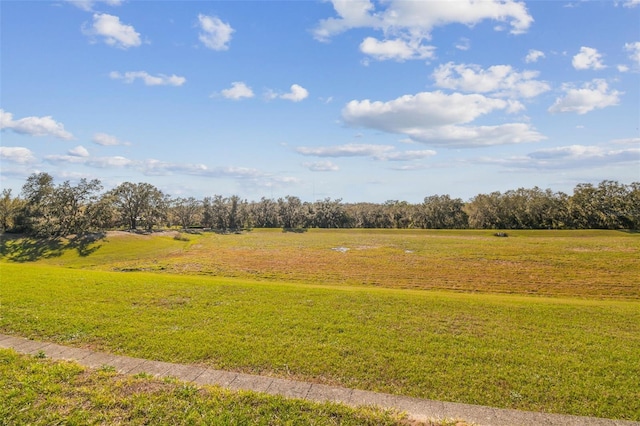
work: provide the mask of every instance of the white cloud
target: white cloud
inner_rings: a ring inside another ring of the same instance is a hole
[[[589,69],[598,70],[606,68],[602,61],[602,55],[594,48],[586,47],[582,46],[580,52],[573,57],[572,62],[573,67],[578,70],[585,70]]]
[[[106,44],[123,49],[140,46],[141,44],[140,34],[135,30],[133,26],[121,23],[119,17],[103,13],[95,13],[93,16],[93,24],[89,27],[83,24],[83,32],[90,37],[96,36],[103,37]]]
[[[640,5],[640,0],[627,0],[623,3],[623,7],[632,8],[637,6]]]
[[[575,145],[563,146],[539,150],[522,156],[500,159],[482,158],[477,161],[480,163],[501,165],[513,169],[559,170],[576,169],[582,169],[591,170],[598,167],[610,167],[615,165],[636,164],[640,161],[640,146],[625,147],[621,149],[612,144],[594,145]]]
[[[131,144],[128,142],[119,140],[117,137],[104,133],[97,133],[93,136],[92,140],[95,144],[103,146],[110,146],[127,145]]]
[[[629,52],[629,57],[633,62],[635,66],[640,67],[640,41],[636,42],[630,43],[625,43],[624,49],[628,52]]]
[[[382,42],[370,37],[364,40],[360,46],[362,52],[373,55],[378,60],[389,59],[399,60],[412,59],[422,59],[433,55],[433,47],[423,46],[421,41],[430,39],[434,28],[456,23],[471,26],[488,19],[511,24],[511,33],[518,34],[526,32],[533,21],[524,3],[512,0],[460,0],[448,2],[391,0],[378,3],[382,10],[376,10],[376,6],[371,0],[332,0],[337,17],[321,20],[314,30],[314,37],[321,41],[328,41],[332,36],[354,28],[369,28],[383,32],[386,40]]]
[[[398,61],[402,61],[412,59],[422,59],[433,58],[435,47],[431,46],[422,46],[419,42],[397,39],[380,41],[372,37],[367,37],[360,45],[361,52],[370,56],[378,60],[387,60],[392,59]]]
[[[436,155],[436,151],[432,150],[409,150],[411,151],[395,152],[391,152],[385,153],[380,156],[380,159],[391,161],[409,161],[422,159]]]
[[[407,134],[413,139],[417,141],[432,145],[439,145],[460,148],[490,146],[534,142],[546,139],[546,137],[542,135],[528,124],[524,123],[509,123],[505,124],[492,126],[458,126],[454,125],[444,126],[428,129],[417,129]]]
[[[227,23],[222,22],[218,17],[199,14],[198,16],[199,26],[201,30],[199,34],[199,39],[207,48],[218,51],[228,50],[232,34],[235,30]]]
[[[297,84],[293,84],[290,88],[290,92],[285,94],[280,95],[280,98],[283,99],[290,100],[294,102],[298,102],[303,100],[308,97],[309,93],[305,88]]]
[[[122,4],[124,0],[66,0],[66,1],[79,8],[86,11],[93,11],[94,6],[99,3],[104,3],[110,6],[118,6]]]
[[[283,176],[277,176],[252,168],[228,166],[224,167],[210,167],[204,164],[192,163],[180,163],[168,162],[155,159],[135,160],[120,156],[97,157],[81,156],[74,154],[66,155],[46,155],[43,160],[52,164],[72,164],[83,165],[88,167],[110,169],[128,169],[137,171],[149,176],[186,175],[213,178],[226,178],[237,179],[250,185],[272,187],[299,183],[299,178]]]
[[[141,79],[146,86],[182,86],[186,81],[185,77],[174,75],[169,76],[162,74],[158,74],[156,77],[144,71],[138,71],[126,72],[123,74],[112,70],[109,75],[110,78],[116,80],[122,80],[126,83],[132,83],[137,79]]]
[[[232,87],[228,89],[221,90],[221,95],[228,99],[239,100],[245,98],[250,98],[254,97],[254,93],[253,93],[252,89],[243,82],[232,82]]]
[[[89,153],[87,149],[81,145],[78,146],[69,150],[68,153],[70,155],[80,157],[89,157]]]
[[[629,72],[630,68],[626,65],[618,65],[617,68],[619,72],[624,73]]]
[[[307,168],[311,171],[323,172],[338,171],[339,167],[335,164],[330,161],[321,161],[317,162],[310,163],[306,162],[301,165]]]
[[[640,146],[640,137],[638,138],[633,138],[617,139],[610,141],[611,144],[616,145],[638,145],[639,148]]]
[[[528,63],[534,63],[538,61],[540,59],[545,57],[545,56],[544,52],[540,51],[541,50],[530,49],[526,57],[525,58],[525,62]]]
[[[577,88],[572,85],[568,84],[563,85],[563,90],[566,95],[556,99],[555,103],[548,109],[549,112],[554,113],[574,112],[582,115],[595,109],[600,109],[618,104],[623,93],[615,90],[609,90],[608,86],[605,80],[599,79],[595,79],[591,82],[585,83],[581,88]]]
[[[434,127],[450,124],[465,123],[472,121],[478,117],[498,109],[503,109],[508,106],[505,100],[489,98],[478,94],[464,95],[456,93],[450,95],[437,91],[435,92],[422,92],[415,95],[406,95],[387,102],[365,100],[361,101],[354,100],[349,102],[345,107],[342,114],[346,122],[353,125],[376,128],[380,130],[402,133],[415,128]]]
[[[386,33],[408,32],[426,38],[433,28],[456,23],[472,26],[486,19],[495,20],[499,22],[509,22],[512,28],[511,33],[519,34],[527,31],[533,20],[523,3],[510,0],[487,0],[480,2],[472,0],[460,0],[445,3],[428,1],[418,2],[409,2],[401,0],[392,0],[382,3],[389,6],[384,11],[375,11],[375,6],[370,0],[332,0],[333,5],[338,17],[321,20],[314,32],[316,39],[325,40],[332,36],[353,28],[369,27],[382,30]]]
[[[458,43],[455,44],[456,49],[460,50],[465,51],[469,50],[471,46],[470,40],[469,39],[465,37],[461,37],[458,42]]]
[[[479,93],[492,93],[496,96],[518,97],[531,98],[550,90],[549,84],[535,79],[540,74],[536,71],[528,71],[518,72],[508,65],[496,65],[483,70],[479,65],[469,64],[456,64],[449,62],[438,67],[432,75],[438,87]]]
[[[361,144],[346,144],[344,145],[313,147],[299,147],[294,150],[300,154],[309,156],[326,157],[372,157],[377,158],[381,156],[385,153],[394,150],[394,147],[389,145]]]
[[[312,147],[299,147],[294,150],[300,154],[308,156],[325,157],[337,158],[342,157],[369,157],[377,160],[390,161],[409,161],[423,159],[435,155],[436,151],[428,150],[396,151],[394,146],[388,145],[362,144],[346,144],[344,145]]]
[[[103,168],[124,168],[133,167],[139,164],[138,162],[121,156],[103,157],[92,157],[73,155],[48,155],[44,157],[45,161],[54,164],[62,164],[66,163],[73,164],[82,164],[90,167]]]
[[[3,160],[15,163],[22,164],[26,164],[33,163],[37,161],[35,157],[32,152],[28,149],[23,147],[10,147],[0,146],[0,158]]]
[[[434,145],[441,145],[461,147],[481,146],[539,141],[545,138],[526,123],[512,123],[495,126],[460,126],[471,122],[482,115],[501,110],[517,110],[518,103],[501,99],[491,98],[478,94],[465,95],[458,93],[448,95],[438,91],[436,92],[424,92],[413,95],[406,95],[391,101],[385,102],[365,100],[349,102],[342,111],[342,116],[345,122],[350,125],[371,128],[387,132],[405,135],[416,141]]]
[[[13,120],[13,114],[0,109],[0,129],[10,129],[17,133],[35,136],[53,136],[61,139],[68,140],[73,139],[73,135],[69,132],[65,130],[63,124],[55,121],[51,116],[39,117],[32,116],[23,118],[18,120]]]

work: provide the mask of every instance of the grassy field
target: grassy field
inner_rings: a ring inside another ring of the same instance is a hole
[[[213,387],[199,387],[167,380],[154,379],[141,374],[133,377],[122,377],[107,369],[88,371],[74,363],[49,361],[18,355],[11,351],[0,349],[0,425],[48,425],[59,424],[76,425],[109,424],[144,425],[154,424],[173,425],[295,425],[303,424],[324,425],[377,425],[398,426],[410,424],[399,415],[369,408],[355,409],[336,404],[321,404],[247,392],[232,392]]]
[[[110,234],[98,241],[38,242],[20,239],[3,239],[0,326],[1,332],[158,360],[192,363],[213,367],[435,399],[540,411],[640,420],[640,283],[640,239],[637,234],[603,231],[524,231],[510,233],[508,238],[497,238],[487,231],[342,231],[295,233],[256,231],[240,235],[152,235]]]
[[[8,237],[1,239],[0,257],[18,262],[38,260],[42,263],[76,268],[127,271],[146,271],[217,276],[293,282],[308,284],[370,286],[409,289],[429,289],[557,296],[639,299],[638,274],[640,267],[640,234],[620,231],[509,231],[509,238],[496,238],[491,231],[356,230],[311,230],[305,233],[285,233],[278,229],[227,235],[207,233],[203,235],[168,233],[164,235],[134,235],[127,233],[111,233],[105,238],[92,242],[69,241],[46,244]]]

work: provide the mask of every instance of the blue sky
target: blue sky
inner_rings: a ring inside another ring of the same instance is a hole
[[[0,1],[1,36],[0,97],[0,185],[18,194],[26,178],[33,172],[49,172],[57,182],[99,178],[107,190],[125,181],[151,183],[174,197],[232,195],[254,200],[295,195],[307,202],[329,197],[349,202],[399,200],[419,202],[428,195],[447,194],[467,200],[477,194],[536,186],[570,193],[576,184],[612,179],[627,184],[640,179],[640,0],[576,1],[449,0],[323,1],[4,1]]]

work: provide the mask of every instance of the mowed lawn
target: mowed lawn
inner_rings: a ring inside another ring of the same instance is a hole
[[[494,237],[490,231],[343,231],[295,233],[256,231],[240,235],[163,235],[145,236],[114,234],[88,245],[68,247],[17,240],[4,240],[2,250],[0,332],[158,360],[192,363],[227,369],[434,399],[540,411],[640,420],[640,332],[639,271],[640,239],[637,234],[602,231],[555,232],[551,231],[512,232],[508,238]]]

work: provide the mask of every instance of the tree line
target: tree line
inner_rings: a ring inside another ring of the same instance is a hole
[[[199,228],[228,232],[254,228],[280,228],[294,230],[310,228],[412,228],[437,229],[640,229],[640,181],[626,185],[609,179],[596,184],[578,184],[571,195],[537,187],[479,194],[466,202],[448,195],[433,195],[425,197],[422,203],[412,204],[405,201],[391,200],[381,203],[343,203],[341,199],[327,198],[313,202],[302,202],[300,198],[290,195],[275,200],[263,197],[258,201],[248,201],[236,195],[228,197],[214,195],[203,199],[171,197],[149,183],[123,183],[104,193],[101,181],[81,179],[76,186],[67,181],[56,185],[52,176],[46,173],[34,173],[28,177],[19,196],[14,197],[9,189],[3,190],[0,201],[0,227],[2,231],[20,232],[39,237],[56,237],[116,229],[141,230],[151,231],[158,228],[179,227],[184,229]]]

